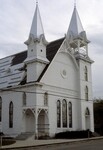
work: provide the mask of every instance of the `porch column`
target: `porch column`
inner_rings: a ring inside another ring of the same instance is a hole
[[[35,117],[35,139],[38,139],[38,113],[36,108]]]
[[[69,128],[69,112],[68,107],[69,109],[68,101],[67,104],[67,128]]]
[[[62,100],[61,103],[61,129],[63,127],[62,116]]]

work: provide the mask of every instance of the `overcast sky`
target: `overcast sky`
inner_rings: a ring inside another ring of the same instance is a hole
[[[21,51],[26,50],[26,46],[23,44],[28,38],[29,33],[36,5],[36,0],[0,0],[0,58],[16,53]],[[95,61],[92,68],[93,82],[93,97],[99,97],[103,98],[103,0],[77,0],[77,9],[81,20],[85,31],[86,31],[88,39],[92,42],[89,45],[89,54],[91,58]],[[47,41],[51,41],[62,37],[66,34],[70,21],[74,6],[74,0],[49,0],[39,0],[39,7],[44,28],[45,34]]]

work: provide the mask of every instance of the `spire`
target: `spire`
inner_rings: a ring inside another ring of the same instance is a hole
[[[31,41],[35,41],[33,42],[37,41],[40,41],[41,39],[41,37],[43,41],[46,46],[47,42],[45,38],[43,27],[41,18],[39,9],[38,5],[38,1],[36,1],[36,8],[33,19],[30,32],[29,35],[29,37],[27,41],[23,43],[26,43],[24,44],[29,45]]]
[[[76,0],[74,0],[74,8],[76,8]]]
[[[76,6],[76,1],[74,4],[74,9],[70,23],[69,28],[67,33],[67,37],[68,37],[72,34],[73,37],[78,37],[80,33],[84,31],[82,24],[77,11]]]
[[[75,0],[74,7],[74,8],[72,16],[70,23],[69,28],[67,32],[66,38],[67,40],[67,42],[69,42],[70,49],[71,51],[73,47],[74,52],[77,52],[78,50],[79,53],[84,53],[82,54],[88,55],[88,43],[91,42],[87,39],[86,32],[84,30],[80,19],[76,8],[76,2]],[[81,52],[81,46],[83,51],[84,52]]]
[[[38,5],[38,1],[36,1],[36,8],[34,16],[32,23],[31,30],[30,31],[30,35],[34,36],[34,38],[40,38],[40,36],[44,34],[44,32],[41,18]]]
[[[38,0],[36,0],[36,5],[38,5]]]

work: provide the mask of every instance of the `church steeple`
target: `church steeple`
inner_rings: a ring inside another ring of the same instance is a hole
[[[82,24],[77,11],[76,6],[74,6],[74,10],[72,16],[69,27],[67,34],[68,38],[70,35],[72,31],[72,34],[76,37],[78,37],[80,33],[84,31]]]
[[[36,8],[33,19],[30,31],[29,37],[27,41],[24,43],[28,45],[32,39],[33,40],[35,41],[36,40],[40,40],[40,39],[42,35],[45,39],[44,31],[41,18],[39,9],[38,4],[36,1]],[[45,42],[46,44],[46,39]]]
[[[36,4],[36,9],[33,20],[30,32],[30,35],[33,35],[35,39],[36,38],[40,38],[40,35],[44,35],[44,31],[41,19],[40,12],[38,6],[38,4]]]
[[[87,46],[90,41],[87,39],[86,33],[83,28],[79,15],[77,11],[76,5],[75,4],[74,8],[70,23],[67,33],[66,37],[68,42],[69,42],[70,48],[77,52],[77,51],[80,52],[81,46],[83,51],[83,48],[85,52],[84,52],[87,56],[88,54],[88,46]]]
[[[28,40],[24,43],[26,44],[28,48],[27,55],[27,60],[26,58],[25,63],[27,66],[27,82],[37,81],[37,80],[47,64],[49,63],[48,59],[46,57],[46,46],[48,43],[45,38],[44,31],[41,18],[39,10],[38,3],[36,3],[36,8],[33,19],[30,31]]]

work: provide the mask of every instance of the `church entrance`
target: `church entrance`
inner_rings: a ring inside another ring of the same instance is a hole
[[[27,109],[24,116],[25,124],[25,132],[35,132],[35,117],[32,111],[33,110]]]
[[[49,134],[49,125],[48,116],[45,110],[41,110],[38,116],[38,137],[48,136]]]
[[[85,118],[86,130],[89,129],[90,131],[90,112],[88,108],[86,108],[85,114]]]

